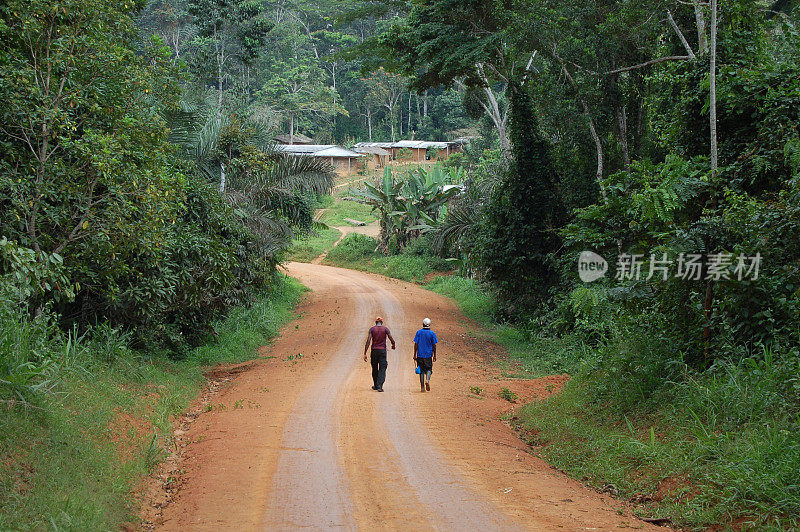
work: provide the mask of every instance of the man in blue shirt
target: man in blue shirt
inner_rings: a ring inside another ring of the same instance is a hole
[[[430,328],[431,321],[428,317],[423,320],[423,328],[417,331],[414,338],[414,353],[413,358],[420,370],[420,382],[421,392],[430,391],[430,379],[432,372],[433,364],[436,360],[436,345],[438,341],[436,334]]]

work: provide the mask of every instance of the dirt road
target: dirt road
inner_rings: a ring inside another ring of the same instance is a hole
[[[185,443],[174,497],[155,520],[158,530],[244,530],[339,529],[386,530],[608,530],[624,528],[658,529],[633,518],[626,504],[583,487],[530,454],[499,417],[512,406],[496,396],[500,387],[507,387],[525,399],[547,396],[565,380],[561,375],[533,381],[503,380],[492,361],[494,346],[473,336],[451,301],[412,285],[374,275],[317,265],[291,263],[287,270],[314,291],[301,308],[302,318],[285,329],[280,339],[260,353],[270,357],[235,375],[179,438]],[[389,370],[384,394],[371,390],[370,366],[361,360],[366,332],[376,314],[383,316],[399,346],[389,353]],[[441,342],[430,393],[420,393],[411,357],[413,334],[424,316],[430,317]],[[482,387],[480,395],[469,393],[472,386]]]

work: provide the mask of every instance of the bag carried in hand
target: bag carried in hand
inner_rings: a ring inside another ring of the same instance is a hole
[[[421,374],[421,370],[419,366],[416,366],[415,369],[415,373],[417,374]]]

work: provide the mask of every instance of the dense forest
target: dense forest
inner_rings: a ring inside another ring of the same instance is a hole
[[[493,322],[511,325],[543,353],[536,371],[574,375],[562,395],[529,411],[529,424],[560,466],[576,475],[605,476],[577,458],[589,437],[568,422],[584,415],[652,435],[653,446],[627,461],[647,460],[713,495],[695,498],[678,522],[695,527],[758,514],[760,527],[795,528],[800,510],[800,174],[800,6],[785,0],[526,1],[434,0],[417,1],[299,0],[7,0],[0,13],[0,175],[0,399],[11,415],[48,409],[79,366],[91,373],[127,357],[123,371],[141,371],[155,358],[179,362],[219,336],[220,321],[233,310],[255,306],[286,283],[276,269],[295,237],[318,230],[313,211],[334,186],[335,170],[323,162],[275,151],[274,136],[304,134],[320,144],[471,137],[470,145],[444,163],[459,188],[436,200],[434,215],[404,213],[373,185],[352,194],[383,212],[381,255],[429,255],[491,297]],[[655,427],[677,427],[673,445],[656,452]],[[85,342],[85,362],[62,357],[75,342]],[[385,185],[400,192],[399,171]],[[32,415],[31,425],[46,426],[49,420]],[[633,465],[615,483],[628,483]],[[587,267],[601,272],[586,283]]]

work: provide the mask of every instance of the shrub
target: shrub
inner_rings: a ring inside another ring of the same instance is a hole
[[[516,393],[510,390],[507,387],[503,387],[499,390],[498,395],[499,397],[511,403],[516,403],[518,397]]]
[[[370,237],[361,234],[353,233],[344,238],[338,245],[329,252],[327,257],[328,261],[336,263],[353,263],[377,256],[375,249],[377,245],[377,241]]]

